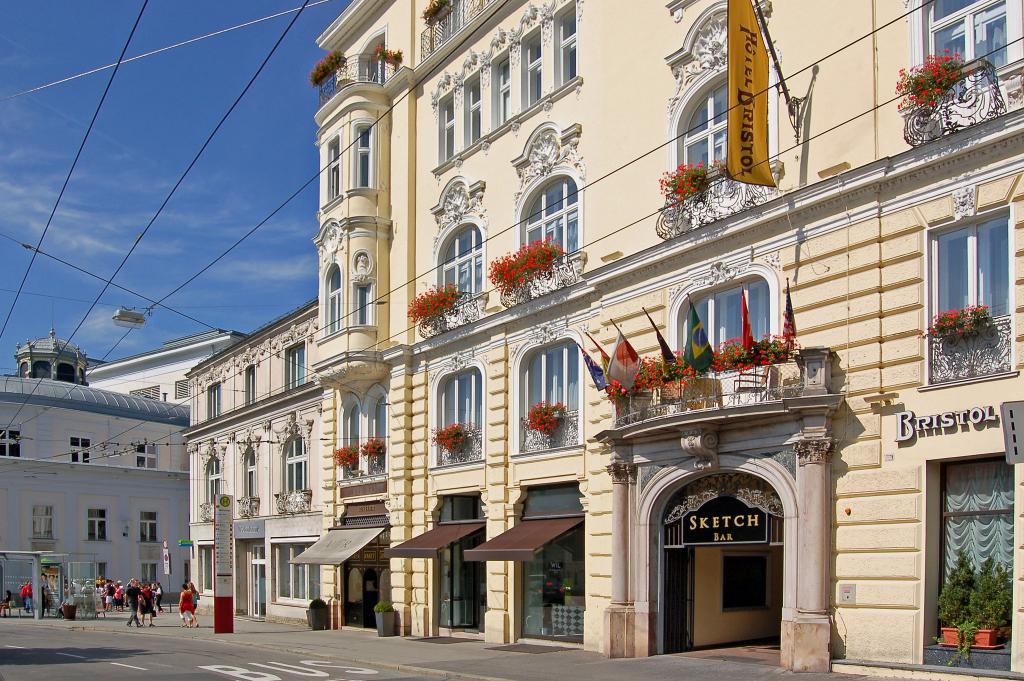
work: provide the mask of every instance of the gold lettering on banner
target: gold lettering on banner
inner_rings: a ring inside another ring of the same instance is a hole
[[[728,0],[728,109],[726,170],[733,179],[743,183],[776,187],[768,160],[768,57],[751,0]]]

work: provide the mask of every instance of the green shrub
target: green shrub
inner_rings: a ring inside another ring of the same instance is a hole
[[[997,629],[1009,624],[1012,611],[1012,580],[1010,572],[1000,563],[995,562],[992,558],[987,558],[977,576],[970,602],[971,618],[983,629]]]
[[[323,599],[317,598],[311,601],[309,605],[309,610],[314,610],[327,609],[328,607],[327,603]]]
[[[383,613],[394,612],[394,608],[392,602],[388,601],[379,601],[374,607],[374,613]]]
[[[975,581],[973,565],[965,553],[961,550],[957,555],[956,562],[953,568],[947,576],[937,601],[939,621],[942,625],[948,627],[959,627],[961,623],[969,619],[971,614],[970,603]]]

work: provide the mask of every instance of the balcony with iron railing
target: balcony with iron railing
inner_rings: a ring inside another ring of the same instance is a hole
[[[656,224],[656,233],[665,241],[699,229],[730,216],[758,206],[774,198],[777,194],[777,190],[771,187],[742,183],[732,179],[721,168],[715,167],[708,172],[706,188],[682,200],[672,197],[667,199]]]
[[[199,522],[212,522],[214,518],[214,504],[211,502],[200,503],[199,510]]]
[[[296,490],[275,494],[276,505],[278,514],[293,514],[307,512],[311,511],[312,491],[308,490]]]
[[[362,54],[346,58],[345,63],[323,82],[319,86],[319,106],[322,107],[338,93],[347,87],[358,83],[384,85],[395,73],[400,65],[387,62],[369,55]]]
[[[905,119],[904,138],[909,145],[918,146],[938,139],[944,136],[994,118],[1006,112],[1006,104],[1000,89],[999,79],[994,66],[986,60],[980,59],[964,65],[960,79],[936,101],[934,106],[924,105],[915,106],[901,110]]]
[[[943,336],[929,335],[927,339],[929,350],[929,384],[935,385],[980,378],[1007,373],[1012,370],[1012,356],[1011,351],[1013,339],[1012,319],[1009,315],[992,318],[992,322],[976,333]]]
[[[355,480],[364,481],[368,478],[383,476],[387,473],[386,454],[360,454],[358,464],[351,466],[340,466],[341,475],[341,479],[345,481],[353,481]]]
[[[421,61],[426,59],[448,42],[468,24],[481,14],[486,7],[495,0],[452,0],[448,9],[440,14],[422,31],[420,43],[421,49]]]
[[[421,336],[426,339],[448,331],[477,321],[483,317],[486,304],[486,294],[474,294],[463,292],[453,307],[437,314],[420,320],[417,325]]]
[[[556,259],[550,268],[537,274],[524,283],[511,289],[500,291],[500,298],[503,305],[509,308],[535,299],[573,285],[581,281],[584,265],[586,261],[585,255],[581,250],[560,256]]]
[[[529,419],[525,417],[521,418],[520,427],[520,453],[534,453],[549,450],[580,445],[579,430],[580,414],[578,410],[568,410],[558,416],[558,423],[553,432],[548,433],[529,428]]]
[[[466,438],[462,446],[452,451],[441,446],[436,446],[436,467],[453,466],[478,462],[483,460],[482,431],[480,427],[470,424],[464,424]]]
[[[251,518],[259,516],[260,502],[260,498],[256,496],[244,496],[239,498],[237,503],[238,515],[241,518]]]

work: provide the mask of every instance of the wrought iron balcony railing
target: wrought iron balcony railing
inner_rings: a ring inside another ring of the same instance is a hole
[[[939,100],[935,106],[920,106],[904,110],[905,122],[904,139],[910,146],[918,146],[1006,113],[1006,105],[1001,93],[995,67],[988,61],[982,59],[965,65],[962,77]]]
[[[319,86],[319,103],[321,107],[346,86],[356,83],[374,83],[382,85],[395,74],[398,67],[394,64],[375,59],[367,55],[357,55],[346,59],[346,63]]]
[[[374,455],[360,455],[360,463],[355,466],[341,466],[342,479],[349,480],[366,477],[385,475],[387,471],[386,466],[386,455],[380,454]]]
[[[244,518],[250,518],[259,516],[260,502],[259,497],[253,496],[240,497],[237,504],[239,517]]]
[[[577,283],[582,280],[582,272],[584,264],[584,255],[582,251],[576,251],[570,254],[564,255],[557,259],[550,270],[542,273],[524,284],[514,289],[501,293],[501,302],[506,307],[512,307],[532,300]]]
[[[426,59],[450,40],[469,23],[481,13],[493,0],[452,0],[451,10],[443,16],[437,18],[435,22],[427,26],[421,34],[421,61]]]
[[[520,451],[524,453],[541,451],[563,447],[579,445],[579,410],[566,411],[564,415],[559,418],[559,424],[551,435],[527,428],[529,420],[525,417],[521,419],[520,430]]]
[[[672,239],[715,222],[729,216],[749,209],[766,202],[776,196],[777,190],[769,187],[740,183],[712,169],[708,175],[708,188],[681,201],[668,200],[657,221],[656,232],[664,240]]]
[[[214,506],[212,502],[207,502],[205,503],[201,503],[199,507],[199,518],[200,522],[212,522],[214,518]]]
[[[462,464],[475,462],[483,460],[482,431],[478,426],[467,427],[467,439],[461,450],[453,452],[441,447],[437,447],[437,466],[444,466]]]
[[[291,514],[311,511],[312,490],[296,490],[296,491],[275,494],[277,512],[281,514]]]
[[[479,320],[483,315],[486,302],[486,295],[463,293],[457,303],[452,309],[429,318],[421,320],[418,325],[419,332],[423,338],[428,338]]]
[[[992,325],[976,334],[963,336],[935,337],[929,336],[929,384],[938,384],[993,375],[1011,371],[1012,319],[1009,315],[993,319]]]

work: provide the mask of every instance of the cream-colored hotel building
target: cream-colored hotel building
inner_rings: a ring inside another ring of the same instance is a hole
[[[791,95],[800,101],[796,128],[780,92],[770,93],[770,149],[779,190],[742,185],[720,176],[680,206],[666,206],[658,178],[679,164],[722,159],[725,147],[725,0],[615,2],[600,0],[450,0],[428,26],[425,0],[353,0],[317,40],[322,49],[346,54],[347,62],[314,93],[322,174],[319,199],[319,327],[308,354],[323,392],[316,480],[322,481],[323,537],[306,559],[322,562],[320,588],[345,626],[372,626],[374,603],[392,600],[403,636],[476,636],[495,643],[556,642],[619,657],[656,655],[745,641],[777,649],[787,669],[867,671],[883,666],[939,664],[937,597],[948,569],[961,549],[978,565],[988,556],[1013,568],[1013,632],[1022,626],[1023,473],[1005,462],[999,406],[1022,395],[1021,364],[1024,200],[1023,0],[760,1]],[[645,308],[673,347],[680,348],[691,303],[700,311],[713,346],[740,333],[740,290],[746,292],[754,335],[781,334],[789,280],[800,347],[789,361],[749,375],[714,373],[691,388],[639,396],[618,409],[593,385],[576,345],[613,344],[615,321],[643,356],[659,352]],[[964,77],[931,109],[898,110],[895,92],[899,72],[948,47],[965,57]],[[498,293],[488,279],[489,263],[541,237],[557,241],[566,253],[549,272],[515,290]],[[936,312],[987,304],[993,324],[963,338],[923,335]],[[456,308],[414,324],[406,314],[413,297],[447,282],[464,292]],[[1024,643],[1014,635],[1002,650],[971,655],[974,664],[1024,672]],[[551,434],[526,428],[526,411],[542,399],[566,405]],[[376,436],[387,448],[339,468],[333,451]],[[469,439],[453,452],[433,444],[434,431],[464,423]],[[399,65],[375,58],[380,43],[404,54]],[[731,518],[735,533],[699,531],[717,519]]]

